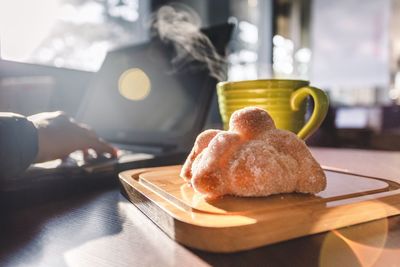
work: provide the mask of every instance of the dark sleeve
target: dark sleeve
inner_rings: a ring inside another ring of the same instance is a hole
[[[23,172],[34,160],[38,151],[38,140],[37,131],[33,123],[28,120],[24,117],[20,115],[11,113],[0,113],[0,180],[9,177],[15,176]]]

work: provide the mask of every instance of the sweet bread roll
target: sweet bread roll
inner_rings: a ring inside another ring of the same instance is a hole
[[[191,152],[183,166],[180,176],[191,183],[196,191],[205,195],[209,198],[213,198],[225,195],[248,196],[267,196],[273,194],[296,192],[307,193],[318,193],[326,188],[326,177],[320,166],[312,156],[305,143],[294,134],[288,131],[276,129],[273,121],[267,112],[260,108],[250,107],[239,110],[232,114],[228,131],[214,130],[207,130],[199,135]]]

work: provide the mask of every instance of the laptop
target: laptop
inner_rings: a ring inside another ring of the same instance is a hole
[[[0,187],[2,191],[17,191],[24,188],[42,187],[46,184],[55,184],[59,186],[66,186],[76,180],[81,184],[83,180],[88,181],[93,178],[97,183],[101,177],[106,177],[128,169],[177,164],[182,163],[190,150],[196,137],[203,128],[215,90],[217,80],[209,75],[209,71],[195,62],[190,63],[182,69],[175,68],[171,60],[175,57],[175,48],[155,37],[145,43],[124,47],[108,52],[100,70],[96,73],[82,101],[75,119],[90,126],[97,134],[120,150],[119,158],[100,157],[91,161],[85,161],[79,152],[74,153],[65,162],[60,160],[32,165],[23,176],[8,180]],[[219,54],[223,55],[232,33],[233,24],[222,24],[201,30],[209,37]]]

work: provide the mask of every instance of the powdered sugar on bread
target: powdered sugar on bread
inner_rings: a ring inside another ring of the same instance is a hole
[[[262,109],[254,107],[250,107],[239,110],[232,114],[229,131],[213,130],[208,130],[200,134],[196,140],[195,144],[181,171],[181,176],[192,184],[195,190],[211,198],[227,195],[246,196],[267,196],[272,194],[296,192],[307,193],[318,193],[326,188],[326,177],[320,166],[312,156],[305,143],[294,134],[288,131],[276,129],[273,121],[267,112]]]

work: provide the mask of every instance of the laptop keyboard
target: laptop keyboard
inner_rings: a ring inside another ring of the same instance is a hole
[[[95,156],[84,159],[83,154],[81,151],[77,151],[70,154],[70,155],[66,161],[70,164],[76,166],[83,166],[87,165],[100,164],[110,162],[118,162],[122,163],[134,160],[145,159],[149,159],[155,157],[151,154],[143,153],[139,153],[127,150],[118,150],[117,154],[117,158],[109,157],[102,155],[95,157]]]
[[[108,170],[114,168],[116,164],[121,163],[125,163],[154,158],[154,155],[145,153],[139,153],[127,150],[118,150],[118,154],[117,158],[109,157],[104,156],[106,155],[102,155],[95,157],[91,157],[85,160],[83,157],[83,153],[79,151],[73,153],[69,156],[77,162],[77,166],[83,167],[87,172],[92,173],[98,171],[103,171]]]
[[[118,158],[106,157],[105,155],[101,155],[98,157],[93,156],[86,159],[85,160],[82,151],[76,151],[70,154],[66,159],[62,160],[59,159],[55,160],[31,165],[29,169],[31,171],[37,171],[42,172],[46,171],[52,173],[54,169],[64,168],[68,169],[75,168],[83,168],[86,172],[91,173],[101,171],[113,170],[118,163],[125,163],[137,161],[141,160],[145,160],[154,158],[153,154],[135,152],[130,150],[118,149]]]

